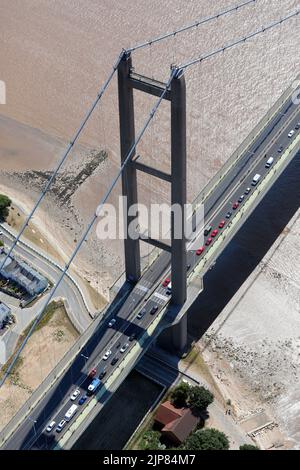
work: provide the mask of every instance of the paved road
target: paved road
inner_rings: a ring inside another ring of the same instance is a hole
[[[112,328],[108,328],[106,324],[100,327],[91,338],[82,352],[74,360],[70,368],[32,412],[29,419],[25,420],[6,444],[4,448],[15,449],[29,448],[42,449],[53,447],[59,438],[69,428],[67,423],[60,435],[54,431],[46,434],[45,429],[48,422],[53,419],[58,423],[62,419],[72,403],[69,397],[75,386],[79,388],[81,396],[86,393],[90,381],[87,377],[88,371],[96,367],[98,376],[103,367],[107,367],[104,383],[117,365],[112,365],[111,360],[115,357],[121,358],[120,348],[124,343],[129,343],[126,355],[136,340],[129,342],[130,335],[134,332],[139,339],[154,317],[150,315],[151,308],[156,305],[159,311],[170,301],[166,293],[166,289],[162,287],[162,281],[169,275],[170,265],[170,257],[169,253],[163,253],[153,264],[134,288],[118,312],[117,321]],[[263,176],[269,170],[265,168],[266,159],[270,156],[278,159],[278,148],[287,146],[300,131],[298,129],[290,140],[287,136],[290,130],[294,128],[300,119],[300,112],[295,105],[290,102],[282,108],[278,114],[269,124],[263,133],[245,154],[241,158],[239,163],[220,183],[218,188],[209,197],[205,205],[205,222],[216,229],[222,219],[226,220],[226,215],[229,211],[234,212],[232,206],[249,186],[253,192],[259,185],[254,189],[251,185],[254,174],[258,173]],[[202,232],[197,239],[188,246],[188,264],[192,270],[194,265],[201,257],[197,257],[196,252],[202,238]],[[139,305],[139,311],[146,307],[146,313],[139,321],[136,317],[136,309]],[[107,362],[102,359],[104,352],[109,349],[113,352]],[[211,248],[222,230],[221,229],[209,247],[205,247],[205,252]],[[235,210],[240,210],[243,203]],[[83,406],[89,402],[89,397]]]
[[[71,318],[70,319],[79,332],[84,332],[92,320],[76,284],[66,275],[56,293],[55,298],[63,297],[67,301],[69,308]],[[38,271],[44,275],[55,284],[61,274],[61,270],[42,256],[40,256],[28,248],[20,241],[14,250],[14,255],[18,256],[32,266]],[[6,247],[11,247],[13,237],[8,232],[3,224],[1,226],[1,230],[4,234],[3,239]],[[33,314],[33,318],[39,313],[42,305],[45,300],[42,299],[31,308]],[[32,318],[28,319],[29,323],[32,319]],[[21,311],[27,311],[27,309]],[[23,326],[26,328],[27,325]]]

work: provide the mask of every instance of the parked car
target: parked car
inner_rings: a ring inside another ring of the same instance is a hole
[[[205,248],[206,247],[201,246],[203,247],[201,247],[196,251],[196,255],[199,256],[204,252]]]
[[[80,394],[81,393],[79,389],[76,389],[72,394],[70,398],[72,400],[70,401],[75,401]]]

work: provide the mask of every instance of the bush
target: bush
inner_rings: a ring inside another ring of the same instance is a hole
[[[260,450],[260,448],[254,445],[248,444],[243,444],[245,445],[241,445],[239,448],[239,450]]]
[[[228,450],[230,445],[227,436],[223,433],[215,429],[205,429],[203,430],[199,430],[189,436],[182,447],[186,450]]]
[[[183,407],[187,405],[187,400],[188,402],[191,387],[187,383],[183,382],[182,382],[176,387],[175,387],[171,393],[171,401],[174,406],[179,407]]]
[[[191,408],[196,410],[198,411],[202,411],[206,409],[213,401],[214,397],[212,393],[204,387],[202,386],[195,386],[190,388],[189,397],[188,401]]]
[[[160,432],[158,431],[150,430],[145,432],[142,438],[141,447],[144,450],[155,450],[164,449],[165,447],[160,442]]]
[[[5,220],[7,218],[9,211],[8,209],[11,204],[11,201],[7,196],[0,194],[0,218],[1,220]]]

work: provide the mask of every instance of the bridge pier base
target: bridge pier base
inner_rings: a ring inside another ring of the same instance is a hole
[[[188,345],[187,322],[187,314],[185,314],[179,322],[165,329],[157,339],[157,345],[163,349],[173,353],[180,357],[182,357],[187,351]]]

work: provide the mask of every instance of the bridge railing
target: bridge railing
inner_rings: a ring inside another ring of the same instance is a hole
[[[264,129],[274,117],[279,110],[281,108],[290,100],[294,91],[292,84],[278,99],[264,117],[260,121],[232,155],[226,161],[218,171],[194,200],[193,203],[194,212],[204,202],[214,189],[232,168],[237,165],[241,156],[244,155]],[[300,78],[300,74],[295,79],[297,82]]]
[[[25,419],[43,398],[51,387],[66,371],[76,355],[80,352],[89,339],[97,329],[101,327],[107,320],[114,310],[119,309],[124,301],[122,296],[116,304],[113,309],[110,310],[110,304],[106,307],[101,317],[96,318],[89,326],[80,337],[52,370],[26,401],[13,417],[6,425],[0,433],[0,448]]]

